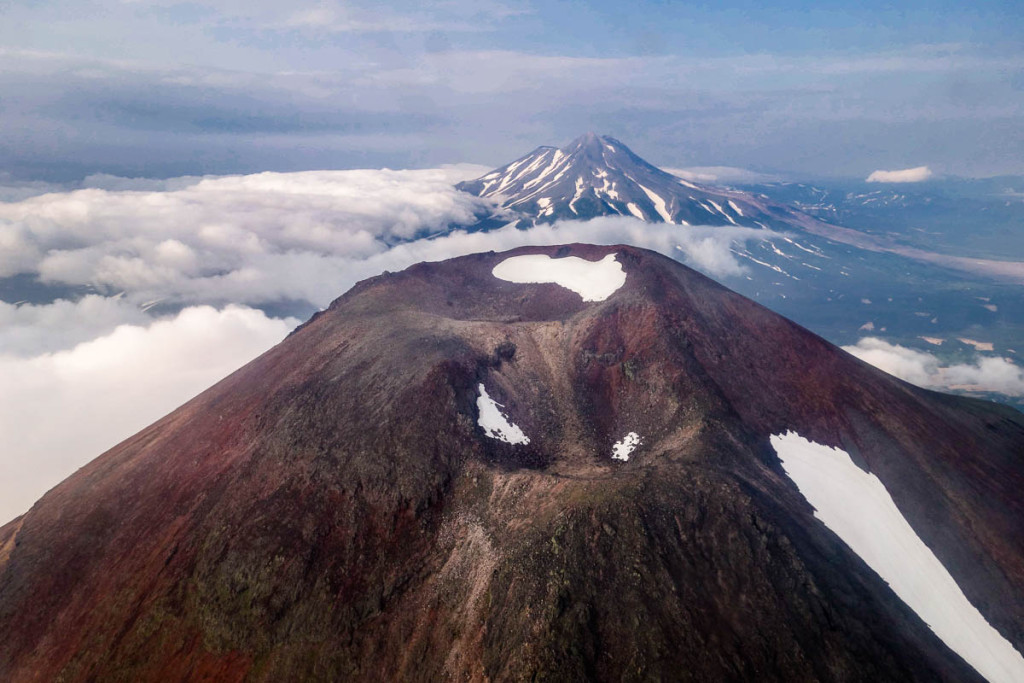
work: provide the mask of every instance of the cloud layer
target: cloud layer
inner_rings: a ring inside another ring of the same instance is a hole
[[[866,182],[899,183],[912,183],[921,182],[930,179],[933,174],[928,165],[900,170],[877,170],[873,172],[866,178]]]
[[[204,306],[187,308],[174,317],[145,325],[120,325],[107,334],[67,350],[25,358],[0,353],[0,431],[4,436],[3,455],[0,459],[0,525],[24,511],[48,489],[100,453],[148,425],[282,339],[298,321],[272,319],[256,310],[231,305],[220,310]]]
[[[75,301],[59,300],[46,304],[24,304],[16,305],[0,300],[0,354],[11,356],[29,357],[71,348],[79,344],[110,333],[120,325],[128,324],[145,326],[154,321],[146,313],[123,297],[105,297],[93,294]]]
[[[889,343],[874,337],[862,338],[856,345],[842,347],[848,352],[870,364],[911,383],[926,388],[947,390],[952,389],[1001,393],[1010,396],[1024,396],[1024,369],[1001,357],[981,356],[972,364],[943,365],[937,357],[929,353]]]
[[[137,302],[163,298],[184,302],[211,300],[255,302],[288,297],[321,300],[302,287],[260,280],[260,272],[273,274],[302,256],[362,258],[385,251],[391,243],[443,230],[451,224],[468,224],[490,208],[490,203],[452,188],[453,181],[474,174],[479,169],[450,168],[424,171],[344,171],[195,178],[161,181],[159,190],[146,181],[102,177],[89,179],[110,189],[96,187],[61,193],[50,193],[0,205],[0,277],[24,273],[36,273],[44,283],[99,286],[109,292],[128,291],[127,296]]]
[[[683,179],[694,182],[712,184],[724,184],[728,183],[741,184],[752,184],[778,182],[781,178],[776,175],[740,168],[724,166],[708,166],[704,167],[674,168],[664,168],[663,170]]]
[[[49,193],[0,205],[0,278],[28,272],[47,284],[96,288],[107,296],[122,293],[127,303],[142,306],[153,304],[240,303],[259,305],[285,301],[304,301],[321,308],[359,279],[424,260],[533,243],[584,241],[609,243],[628,242],[676,256],[716,277],[744,272],[728,249],[733,243],[773,236],[761,230],[648,225],[631,218],[608,217],[586,223],[570,222],[523,231],[510,227],[486,233],[457,233],[426,240],[451,225],[470,224],[494,205],[451,187],[454,180],[479,172],[475,166],[421,171],[330,171],[177,179],[154,182],[98,176],[89,182],[101,187]],[[28,320],[45,314],[33,309],[13,311],[0,308],[0,315]],[[94,322],[102,327],[102,314]]]

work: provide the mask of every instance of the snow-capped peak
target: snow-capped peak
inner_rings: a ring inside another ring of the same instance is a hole
[[[756,217],[766,221],[764,207],[743,192],[707,187],[684,181],[650,164],[632,152],[626,145],[612,137],[586,133],[562,148],[543,146],[522,157],[475,180],[458,184],[458,189],[480,196],[499,199],[504,210],[518,214],[527,225],[565,219],[583,219],[604,215],[625,215],[649,222],[661,222],[685,225],[744,225],[759,227]]]

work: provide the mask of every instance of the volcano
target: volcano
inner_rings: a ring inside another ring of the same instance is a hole
[[[665,172],[636,155],[622,142],[612,137],[586,133],[563,148],[541,146],[526,155],[475,180],[458,183],[457,189],[479,196],[498,200],[504,216],[511,217],[521,227],[563,220],[585,219],[606,215],[631,216],[647,222],[686,225],[746,226],[759,229],[816,226],[817,221],[793,208],[743,191],[694,183]]]
[[[474,680],[1013,681],[1024,667],[1024,416],[1009,407],[921,390],[870,367],[788,320],[663,256],[633,247],[574,245],[486,253],[421,265],[361,282],[266,353],[158,422],[105,453],[45,495],[27,514],[0,528],[0,662],[1,680]]]

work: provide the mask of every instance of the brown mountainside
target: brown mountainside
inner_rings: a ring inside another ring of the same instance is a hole
[[[884,482],[902,512],[990,623],[1021,651],[1024,641],[1024,415],[1004,407],[920,390],[869,367],[785,319],[663,256],[630,247],[574,245],[477,254],[363,281],[270,351],[158,422],[94,460],[0,532],[0,680],[693,680],[980,681],[847,545],[820,522],[780,465],[768,437],[791,429],[819,443],[841,447]],[[605,301],[589,302],[557,284],[514,284],[491,275],[497,263],[523,253],[596,260],[614,253],[627,281]],[[513,445],[487,436],[478,424],[480,384],[531,441]],[[612,445],[630,431],[643,436],[628,462],[611,459]]]

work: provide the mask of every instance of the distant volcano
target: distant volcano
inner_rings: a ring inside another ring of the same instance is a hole
[[[457,184],[459,189],[479,196],[501,198],[501,206],[529,224],[551,222],[561,219],[583,219],[606,215],[625,215],[649,222],[688,225],[740,225],[757,228],[774,227],[797,213],[785,207],[737,190],[700,185],[674,176],[648,163],[615,138],[587,133],[563,148],[543,146],[524,156],[475,180]]]
[[[414,267],[361,282],[272,350],[80,470],[0,531],[0,680],[29,680],[424,680],[1017,681],[1024,635],[1024,416],[1009,407],[917,389],[854,359],[810,332],[665,257],[636,248],[571,245],[482,254]]]

